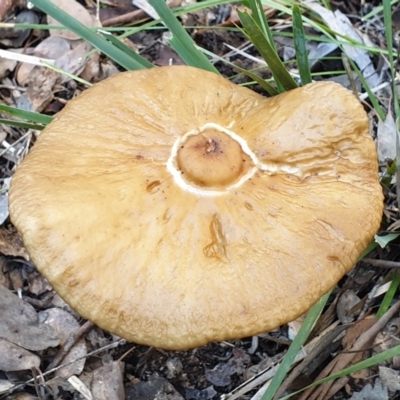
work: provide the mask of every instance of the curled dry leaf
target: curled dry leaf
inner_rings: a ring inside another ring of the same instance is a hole
[[[154,376],[150,376],[148,380],[139,382],[126,388],[126,400],[135,400],[139,399],[148,400],[158,399],[167,400],[184,400],[183,398],[169,382],[165,379],[156,375],[152,375]]]
[[[92,394],[95,400],[125,400],[125,393],[123,381],[123,373],[124,367],[123,363],[119,361],[115,361],[98,368],[93,371],[93,375],[91,387]]]
[[[354,317],[355,312],[352,310],[354,306],[360,302],[360,298],[357,295],[353,290],[347,290],[341,295],[337,304],[337,309],[336,307],[338,317],[340,321],[344,324],[350,323],[354,321],[355,315]]]
[[[396,160],[396,136],[399,135],[397,130],[396,123],[390,111],[389,111],[384,121],[379,119],[378,123],[377,132],[377,145],[378,159],[380,163],[384,163],[387,159]]]
[[[78,45],[71,49],[71,50],[55,61],[55,66],[69,73],[74,75],[78,75],[82,72],[85,67],[88,53],[92,47],[90,44],[85,41],[81,41]],[[60,78],[60,83],[67,81],[71,78],[66,75],[62,74]]]
[[[93,398],[92,394],[86,385],[77,377],[73,375],[69,379],[68,377],[68,381],[74,389],[80,393],[86,400],[91,400],[96,399],[94,400],[99,400],[101,399]]]
[[[8,227],[4,226],[0,227],[0,252],[6,256],[21,257],[26,258],[24,259],[29,260],[29,256],[23,245],[21,236],[13,226],[9,225]]]
[[[57,308],[51,308],[41,313],[41,315],[45,316],[45,324],[49,325],[56,331],[60,338],[60,344],[62,347],[72,333],[79,329],[79,324],[72,315],[65,311]],[[66,364],[84,356],[87,354],[86,344],[83,338],[77,342],[67,354],[61,363]],[[54,375],[68,378],[73,375],[79,375],[83,370],[85,363],[85,359],[80,359],[80,360],[57,370]]]
[[[379,375],[381,382],[382,380],[383,385],[387,387],[389,391],[393,393],[397,392],[398,394],[400,391],[400,373],[399,371],[392,368],[389,368],[381,366],[379,368]]]
[[[308,1],[307,5],[323,19],[328,27],[340,35],[343,35],[361,44],[364,44],[362,37],[359,34],[353,27],[349,19],[339,10],[332,12],[321,5],[313,1]],[[379,83],[379,77],[374,68],[373,64],[367,51],[361,48],[348,44],[350,45],[342,45],[347,56],[353,60],[358,66],[370,87],[376,87]],[[339,35],[338,40],[345,41]]]
[[[27,350],[8,341],[0,338],[0,371],[14,371],[29,370],[32,368],[39,368],[40,364],[40,358]]]
[[[38,57],[50,60],[57,60],[69,51],[70,51],[70,42],[66,39],[59,36],[50,36],[42,41],[37,47],[33,50],[32,55]],[[17,73],[17,80],[20,85],[25,85],[29,78],[31,73],[35,66],[32,64],[25,63],[21,63]]]
[[[99,24],[94,16],[91,15],[80,3],[75,0],[51,0],[54,4],[87,27],[99,26]],[[59,36],[69,39],[74,40],[80,39],[80,37],[74,33],[67,29],[49,29],[50,35]],[[55,19],[50,16],[47,16],[47,21],[49,25],[60,25]]]
[[[29,350],[43,350],[48,348],[57,346],[60,341],[54,329],[47,325],[40,323],[36,312],[32,306],[25,302],[0,284],[0,337]]]
[[[380,379],[376,379],[374,385],[368,384],[364,386],[362,390],[358,392],[354,392],[349,400],[389,400],[388,390],[382,383]]]
[[[9,28],[4,28],[0,30],[0,43],[6,47],[10,47],[17,48],[22,46],[31,33],[30,29],[15,27],[13,26]],[[23,10],[14,18],[6,22],[18,24],[23,23],[29,24],[39,24],[39,19],[37,15],[34,11],[28,10]]]
[[[15,385],[8,380],[7,380],[0,379],[0,394],[7,393],[11,388]]]
[[[27,90],[25,94],[18,98],[20,108],[41,112],[51,102],[54,96],[53,93],[55,85],[63,83],[71,79],[68,75],[60,73],[46,67],[28,65],[26,64],[21,67],[18,77],[19,83],[27,86]],[[87,54],[91,48],[91,45],[84,41],[71,41],[64,38],[54,36],[47,39],[33,51],[39,54],[45,54],[55,60],[54,65],[67,73],[75,75],[79,75],[85,67],[87,58]]]
[[[231,384],[231,376],[234,374],[242,374],[245,370],[247,365],[249,365],[251,360],[250,356],[244,350],[237,348],[232,352],[232,356],[227,362],[218,364],[211,370],[206,370],[206,379],[211,383],[216,386],[227,386]]]

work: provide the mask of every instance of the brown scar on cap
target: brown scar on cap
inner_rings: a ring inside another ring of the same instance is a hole
[[[120,73],[95,85],[70,102],[42,132],[32,150],[15,172],[10,189],[10,214],[35,265],[70,306],[102,328],[134,342],[167,349],[186,349],[210,342],[244,337],[270,330],[299,316],[333,286],[352,267],[379,227],[383,204],[374,144],[369,134],[367,117],[361,105],[349,91],[332,82],[317,82],[267,99],[216,74],[185,66],[172,66]],[[208,138],[205,146],[186,146],[204,136]]]

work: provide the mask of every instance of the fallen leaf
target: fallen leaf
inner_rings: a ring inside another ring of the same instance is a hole
[[[5,226],[0,227],[0,252],[6,256],[21,257],[26,258],[24,259],[29,260],[29,256],[23,245],[22,238],[15,228],[11,225]]]
[[[55,66],[71,74],[75,75],[79,75],[83,71],[86,64],[87,54],[91,50],[92,46],[85,41],[81,41],[78,45],[71,50],[66,53],[55,61]],[[61,83],[63,83],[71,79],[71,78],[64,74],[62,74],[59,81]]]
[[[0,379],[0,394],[7,393],[10,389],[14,387],[14,384],[7,380]]]
[[[0,43],[7,47],[12,47],[16,48],[21,47],[26,40],[31,34],[31,29],[12,27],[8,28],[2,28],[0,31]],[[37,15],[34,11],[30,10],[22,10],[16,17],[6,22],[15,24],[19,23],[36,24],[40,23]]]
[[[339,10],[333,12],[313,1],[305,3],[323,19],[328,27],[338,34],[346,36],[354,41],[363,45],[364,43],[361,36],[358,33],[353,27],[348,17]],[[375,70],[372,62],[367,51],[364,49],[350,45],[343,45],[343,48],[347,56],[356,63],[367,82],[370,87],[376,87],[379,83],[379,77]],[[338,35],[338,40],[344,41],[346,40]]]
[[[5,371],[14,371],[29,370],[32,368],[39,368],[40,364],[40,358],[27,350],[8,341],[0,338],[0,370]]]
[[[123,381],[123,364],[119,361],[115,361],[94,370],[93,375],[91,387],[92,394],[95,400],[125,400],[125,393]]]
[[[169,382],[165,379],[156,375],[152,375],[147,381],[143,381],[136,383],[132,385],[128,385],[126,389],[126,400],[155,400],[153,399],[162,400],[184,400],[183,398]]]
[[[340,297],[337,306],[336,311],[337,309],[337,315],[339,319],[343,324],[347,324],[353,322],[355,318],[355,313],[351,311],[353,307],[360,302],[360,298],[357,295],[353,290],[346,290]]]
[[[400,372],[391,368],[388,368],[383,366],[379,366],[379,375],[380,379],[384,386],[388,388],[389,391],[394,392],[400,392]]]
[[[66,311],[56,308],[52,308],[40,313],[41,317],[45,318],[44,323],[48,325],[57,332],[60,339],[60,345],[64,345],[70,335],[79,329],[80,325],[73,316]],[[57,370],[55,373],[56,376],[60,376],[67,379],[73,375],[79,375],[83,370],[85,363],[85,358],[82,359],[87,353],[86,345],[84,339],[80,339],[67,354],[65,358],[63,359],[62,364],[67,364],[75,360],[80,359],[73,363]]]
[[[389,400],[387,388],[384,387],[379,379],[377,379],[376,378],[374,388],[370,383],[363,387],[363,389],[359,392],[354,392],[350,399],[348,400]]]
[[[378,159],[380,163],[384,163],[386,159],[394,160],[396,157],[396,140],[397,130],[396,123],[390,111],[387,115],[385,120],[383,121],[379,119],[377,129],[377,145]]]
[[[87,27],[99,26],[99,24],[94,16],[93,16],[79,3],[75,0],[51,0],[56,6],[60,8],[64,11]],[[80,39],[80,37],[71,31],[67,29],[50,29],[49,31],[51,36],[60,36],[68,39],[75,40]],[[47,21],[49,25],[60,25],[55,19],[48,15],[47,17]]]
[[[55,60],[61,57],[66,53],[70,51],[71,48],[69,40],[66,39],[59,36],[50,36],[42,41],[37,47],[33,50],[32,55],[38,57],[51,60]],[[21,86],[26,84],[31,73],[35,66],[32,64],[25,63],[21,63],[17,75],[17,80]]]
[[[48,348],[57,346],[60,341],[54,329],[47,325],[40,323],[36,312],[32,306],[24,301],[0,284],[0,337],[29,350],[43,350]]]
[[[93,400],[93,397],[90,391],[87,387],[79,378],[75,376],[71,376],[68,380],[68,381],[74,388],[76,390],[87,400]],[[101,400],[99,399],[95,398],[97,399],[95,400]]]
[[[207,380],[211,383],[216,386],[227,386],[231,384],[231,376],[234,374],[239,374],[243,373],[247,366],[250,362],[250,356],[243,350],[236,347],[232,353],[233,356],[225,363],[220,363],[215,366],[212,370],[206,370],[205,376]]]

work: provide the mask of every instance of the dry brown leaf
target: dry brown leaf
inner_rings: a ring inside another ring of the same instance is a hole
[[[17,107],[32,111],[40,112],[44,110],[48,104],[54,99],[53,88],[60,78],[60,74],[57,72],[47,68],[39,66],[35,66],[30,75],[27,82],[28,86],[26,92],[18,98],[16,103]]]
[[[344,337],[342,341],[342,346],[343,344],[344,351],[349,350],[360,336],[375,324],[377,320],[376,316],[372,316],[358,321],[348,328]]]
[[[7,380],[0,379],[0,394],[7,393],[10,389],[14,387],[14,384]]]
[[[8,341],[0,338],[0,370],[5,371],[14,371],[29,370],[32,368],[39,368],[40,364],[40,358],[27,350]]]
[[[99,24],[94,16],[93,16],[79,3],[75,0],[51,0],[55,5],[83,24],[88,27],[99,26]],[[67,29],[49,29],[50,35],[59,36],[69,39],[74,40],[80,39],[80,37],[74,33]],[[50,16],[47,16],[47,21],[49,25],[60,25],[55,19]]]
[[[42,41],[37,47],[33,50],[32,55],[38,57],[51,60],[55,60],[61,57],[70,50],[70,42],[66,39],[59,36],[50,36]],[[25,85],[27,82],[31,73],[35,66],[32,64],[22,63],[18,70],[17,76],[17,80],[20,85]]]
[[[31,29],[21,28],[14,26],[9,27],[0,29],[0,42],[3,46],[17,48],[21,47],[30,35],[31,33]],[[38,24],[39,20],[38,15],[32,10],[23,10],[13,18],[7,21],[8,23],[17,24],[23,23],[30,24]]]
[[[347,324],[353,322],[355,318],[355,313],[351,311],[353,307],[360,302],[360,298],[357,295],[354,290],[346,290],[340,297],[337,306],[337,315],[342,324]]]
[[[52,308],[42,312],[42,315],[46,317],[44,322],[56,331],[60,339],[60,344],[63,345],[72,333],[79,329],[79,324],[72,315],[65,311],[57,308]],[[85,363],[85,359],[80,359],[80,360],[64,367],[56,371],[54,375],[66,378],[68,378],[73,375],[79,375],[83,370]],[[81,339],[75,344],[65,357],[62,363],[66,364],[79,358],[84,357],[87,353],[86,345],[84,339]]]
[[[7,256],[22,257],[29,261],[29,256],[25,249],[23,245],[22,239],[20,235],[12,225],[6,227],[4,226],[0,227],[0,252]]]
[[[339,40],[344,41],[339,35],[343,35],[361,44],[364,44],[362,37],[359,34],[353,27],[348,17],[339,10],[332,12],[321,5],[313,1],[307,1],[306,4],[323,19],[328,27],[338,34],[338,41]],[[358,66],[367,82],[370,87],[376,87],[379,83],[379,77],[374,68],[373,64],[367,51],[359,47],[350,44],[342,46],[347,56],[353,60]]]
[[[36,312],[32,306],[24,301],[0,284],[0,337],[29,350],[43,350],[48,348],[57,346],[59,343],[59,338],[55,331],[50,326],[40,323]]]
[[[169,382],[165,379],[156,375],[151,375],[147,381],[143,381],[130,385],[126,389],[126,400],[136,400],[140,399],[145,400],[151,400],[155,399],[160,400],[184,400],[183,398]]]
[[[125,400],[125,393],[123,381],[123,372],[124,366],[120,361],[116,361],[105,365],[93,371],[93,375],[91,387],[92,394],[95,400]]]
[[[85,41],[81,41],[80,43],[71,50],[66,53],[55,61],[55,66],[71,74],[78,75],[84,70],[86,64],[87,54],[91,50],[92,46]],[[63,83],[70,79],[67,75],[61,74],[59,82]]]

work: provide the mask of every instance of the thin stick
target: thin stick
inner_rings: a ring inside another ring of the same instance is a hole
[[[384,260],[380,260],[368,258],[363,258],[362,261],[363,262],[371,264],[373,266],[384,268],[400,268],[400,262],[390,261]]]

